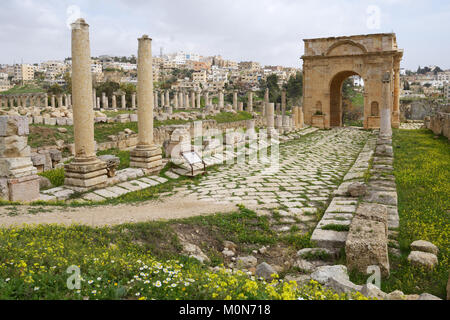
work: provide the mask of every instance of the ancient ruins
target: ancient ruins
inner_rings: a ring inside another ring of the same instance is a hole
[[[60,95],[38,94],[0,95],[0,108],[10,110],[14,115],[0,115],[0,198],[5,201],[56,203],[99,204],[186,177],[202,176],[196,183],[177,186],[173,191],[183,208],[183,197],[198,204],[207,203],[217,206],[239,205],[256,211],[261,216],[277,216],[268,219],[270,229],[278,235],[311,235],[309,240],[316,247],[299,250],[294,258],[274,268],[252,256],[265,254],[266,247],[256,250],[249,256],[237,256],[229,240],[222,252],[224,263],[232,269],[243,269],[269,281],[274,273],[281,274],[290,270],[301,270],[303,275],[291,279],[300,282],[313,279],[339,293],[360,292],[370,297],[386,298],[391,297],[372,285],[356,285],[349,280],[347,269],[363,273],[375,266],[385,278],[391,273],[390,255],[398,255],[399,206],[394,168],[393,128],[400,127],[399,74],[403,51],[398,48],[395,34],[376,34],[304,40],[305,52],[303,58],[303,103],[290,103],[287,88],[281,88],[279,100],[271,101],[271,92],[262,90],[260,98],[254,90],[179,90],[154,88],[152,48],[152,39],[146,34],[138,39],[137,66],[137,91],[130,94],[118,91],[108,95],[105,91],[99,97],[93,88],[89,26],[84,19],[79,19],[71,25],[72,71],[72,94]],[[342,87],[344,80],[353,75],[360,75],[364,82],[364,113],[363,128],[343,127]],[[73,144],[59,139],[55,145],[30,148],[28,144],[29,128],[31,124],[57,127],[61,135],[73,127]],[[128,128],[102,142],[97,142],[95,136],[97,125],[138,123],[136,132]],[[450,139],[450,118],[448,113],[439,113],[425,120],[426,127]],[[432,269],[438,262],[436,253],[426,253],[419,243],[408,258],[412,263]],[[41,184],[44,179],[36,174],[57,169],[64,170],[64,184],[57,186]],[[183,253],[202,262],[210,260],[199,247],[182,238]],[[344,250],[346,266],[334,266],[317,259],[310,261],[304,257],[320,253],[337,260]],[[221,113],[249,115],[245,120],[219,123],[213,118]],[[113,149],[129,152],[127,168],[118,169],[121,161],[118,156],[98,153]],[[123,211],[123,222],[134,222],[133,209]],[[181,122],[155,127],[154,123],[168,120]],[[213,166],[220,166],[218,170],[207,172]],[[122,111],[110,117],[106,114]]]

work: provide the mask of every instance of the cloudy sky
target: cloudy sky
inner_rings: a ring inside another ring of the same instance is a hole
[[[221,54],[224,58],[237,61],[250,60],[257,61],[265,65],[279,65],[300,67],[304,38],[390,32],[396,32],[399,46],[405,50],[403,67],[414,70],[420,65],[437,65],[446,69],[450,69],[450,1],[421,0],[217,0],[21,0],[2,0],[0,4],[0,63],[32,63],[53,59],[61,59],[70,56],[70,31],[68,24],[80,15],[90,24],[92,56],[104,54],[126,56],[137,53],[137,38],[146,33],[152,38],[154,54],[159,54],[160,48],[166,53],[182,50],[207,55]]]

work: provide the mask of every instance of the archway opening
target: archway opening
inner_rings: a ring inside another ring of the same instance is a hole
[[[344,71],[335,75],[330,84],[330,127],[337,127],[346,125],[351,126],[363,126],[364,110],[364,83],[361,77],[356,72],[350,71]]]

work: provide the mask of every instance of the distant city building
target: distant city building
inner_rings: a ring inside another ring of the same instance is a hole
[[[35,70],[34,66],[27,64],[18,64],[14,66],[14,80],[17,81],[21,81],[25,82],[34,80],[34,74]]]
[[[450,84],[446,84],[444,87],[444,98],[448,100],[450,100]]]

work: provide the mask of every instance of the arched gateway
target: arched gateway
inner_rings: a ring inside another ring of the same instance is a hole
[[[326,128],[342,125],[342,87],[344,80],[353,75],[359,75],[364,81],[364,128],[380,128],[380,115],[377,107],[389,102],[383,101],[382,94],[382,77],[387,72],[393,75],[393,79],[390,83],[393,104],[390,105],[392,126],[398,128],[399,124],[399,106],[400,64],[403,54],[403,50],[398,49],[395,33],[377,34],[327,38],[305,39],[305,53],[303,57],[303,74],[304,82],[303,91],[305,124]]]

